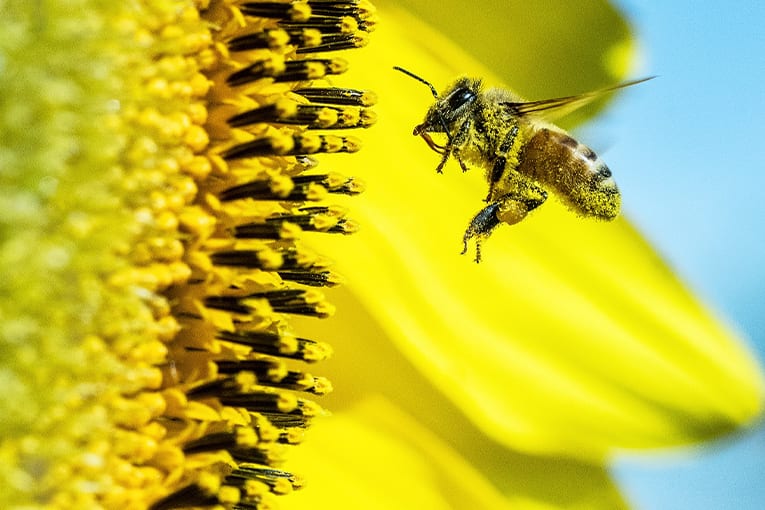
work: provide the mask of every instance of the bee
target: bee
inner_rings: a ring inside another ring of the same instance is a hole
[[[484,88],[481,79],[464,77],[458,79],[439,95],[432,83],[396,65],[397,70],[428,86],[436,101],[428,110],[423,121],[414,128],[413,134],[422,138],[432,150],[442,156],[435,170],[440,174],[452,155],[465,173],[469,164],[483,168],[488,185],[487,204],[471,220],[464,234],[462,255],[467,252],[469,241],[475,240],[477,262],[481,261],[481,245],[501,223],[512,225],[521,221],[532,211],[544,203],[551,191],[570,209],[577,214],[609,221],[617,217],[620,210],[621,196],[610,169],[591,149],[573,138],[565,131],[546,120],[544,115],[568,113],[607,92],[636,84],[652,78],[643,78],[586,94],[534,101],[525,101],[508,90],[500,88]],[[431,133],[444,133],[447,143],[439,144],[431,137]]]

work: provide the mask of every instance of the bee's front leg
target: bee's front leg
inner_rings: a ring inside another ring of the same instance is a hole
[[[442,173],[445,165],[450,155],[453,153],[463,171],[466,172],[468,168],[460,157],[459,152],[460,148],[464,146],[468,138],[471,125],[471,121],[468,119],[453,133],[449,135],[449,139],[442,154],[442,158],[436,169],[437,173]]]
[[[479,211],[472,219],[463,237],[463,255],[467,252],[469,241],[474,238],[476,243],[476,263],[481,261],[481,244],[490,236],[492,232],[500,223],[515,224],[523,220],[530,211],[540,206],[547,199],[547,194],[543,189],[530,184],[519,190],[502,196]]]

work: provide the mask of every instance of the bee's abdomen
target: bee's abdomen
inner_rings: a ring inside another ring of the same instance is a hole
[[[580,143],[564,132],[545,128],[541,128],[524,144],[518,167],[519,173],[535,180],[556,193],[570,208],[583,215],[609,220],[613,219],[618,215],[620,208],[620,195],[610,170],[592,149]]]

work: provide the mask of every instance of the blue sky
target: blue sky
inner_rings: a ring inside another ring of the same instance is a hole
[[[643,49],[637,76],[658,75],[657,79],[629,90],[601,119],[618,137],[603,154],[615,174],[623,194],[625,212],[696,292],[749,341],[761,361],[765,359],[765,186],[765,140],[762,135],[762,123],[765,118],[765,2],[714,2],[620,0],[616,2],[633,24]],[[620,461],[613,472],[637,510],[731,509],[742,510],[765,509],[765,426],[757,430],[699,451]]]

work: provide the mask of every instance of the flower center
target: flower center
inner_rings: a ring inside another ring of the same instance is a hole
[[[333,87],[326,77],[344,72],[348,63],[327,53],[363,46],[374,23],[374,9],[365,2],[256,2],[236,4],[214,0],[201,14],[211,27],[212,43],[196,57],[206,81],[199,83],[199,101],[206,111],[197,118],[206,129],[189,164],[196,192],[179,215],[183,260],[188,271],[163,292],[179,325],[169,343],[161,391],[166,409],[153,420],[164,428],[163,444],[168,445],[162,495],[154,500],[153,510],[202,505],[269,507],[273,495],[287,493],[301,485],[300,478],[281,468],[285,447],[298,443],[311,420],[323,410],[307,396],[330,392],[330,382],[305,371],[305,364],[326,358],[331,350],[327,344],[294,335],[288,325],[289,314],[328,317],[334,310],[317,288],[339,282],[326,260],[300,244],[301,231],[350,234],[356,228],[343,209],[324,203],[331,194],[357,195],[363,187],[355,179],[317,169],[319,153],[357,152],[361,143],[341,130],[369,127],[374,121],[374,95],[366,91]]]

